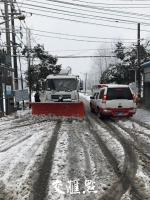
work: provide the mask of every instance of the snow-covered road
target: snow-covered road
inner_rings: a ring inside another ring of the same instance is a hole
[[[106,122],[99,120],[95,114],[90,113],[88,108],[89,102],[89,96],[82,95],[86,109],[86,115],[83,119],[74,117],[68,118],[63,117],[41,116],[32,116],[30,110],[20,111],[11,116],[0,118],[0,199],[9,200],[58,200],[82,200],[87,199],[92,200],[103,199],[114,200],[113,195],[116,199],[127,200],[150,199],[150,123],[150,112],[139,108],[133,119],[120,119],[115,122],[106,120]],[[118,195],[115,189],[118,187]],[[126,184],[124,185],[124,179]]]

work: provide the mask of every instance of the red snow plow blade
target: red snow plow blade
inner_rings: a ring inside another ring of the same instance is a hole
[[[30,104],[32,108],[32,114],[35,115],[43,115],[41,114],[47,115],[52,114],[50,115],[61,116],[65,116],[69,117],[73,116],[84,117],[85,111],[84,103],[82,102],[50,102],[43,103],[41,102],[28,102],[28,104]]]

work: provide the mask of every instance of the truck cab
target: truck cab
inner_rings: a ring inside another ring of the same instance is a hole
[[[78,82],[77,77],[73,75],[50,75],[48,76],[47,76],[45,81],[44,82],[44,89],[40,96],[41,102],[60,102],[58,101],[65,102],[77,102],[79,101],[78,86],[77,88]]]

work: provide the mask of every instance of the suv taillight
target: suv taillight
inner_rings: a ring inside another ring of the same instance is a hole
[[[103,95],[102,103],[106,103],[106,101],[107,95]]]
[[[135,94],[132,94],[132,98],[134,103],[136,103],[136,99]]]

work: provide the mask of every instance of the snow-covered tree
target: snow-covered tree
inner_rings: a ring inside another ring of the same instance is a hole
[[[37,82],[41,79],[45,79],[49,74],[54,74],[58,73],[61,69],[61,65],[57,65],[57,57],[55,57],[50,54],[46,51],[44,50],[44,46],[39,44],[32,49],[28,50],[27,47],[25,47],[22,53],[23,55],[30,56],[32,61],[35,59],[37,64],[33,64],[33,62],[31,62],[31,66],[25,72],[25,77],[27,85],[28,86],[30,86],[32,90],[38,89],[39,82]],[[32,82],[31,80],[32,78]]]
[[[26,83],[29,88],[30,102],[31,100],[31,91],[34,91],[40,87],[39,81],[40,79],[44,79],[50,74],[57,74],[61,69],[61,65],[57,65],[57,57],[55,57],[50,54],[46,51],[45,50],[43,45],[37,44],[33,49],[29,49],[26,47],[23,49],[22,54],[28,56],[26,57],[30,56],[31,64],[25,72],[25,77]],[[36,64],[33,64],[34,59],[36,59]]]
[[[116,45],[116,49],[114,52],[117,58],[118,58],[116,62],[109,65],[109,68],[108,68],[104,71],[100,80],[101,83],[112,83],[123,84],[127,84],[131,83],[135,81],[135,69],[137,66],[137,47],[134,45],[130,46],[132,47],[125,48],[125,47],[122,43],[118,42]],[[147,44],[145,45],[141,44],[143,45],[140,45],[140,56],[141,64],[150,60],[150,55],[148,50],[148,46]]]

